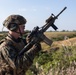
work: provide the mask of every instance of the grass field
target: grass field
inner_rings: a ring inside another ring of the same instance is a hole
[[[27,71],[26,75],[76,75],[76,32],[47,32],[43,33],[50,39],[54,41],[53,42],[51,46],[49,46],[43,42],[41,43],[42,47],[42,50],[39,54],[34,60],[34,62],[30,69]],[[4,38],[5,35],[1,33],[0,36],[0,41],[3,37]]]
[[[44,33],[47,37],[52,38],[65,37],[66,36],[71,37],[76,36],[76,32],[70,31],[72,32],[69,31],[67,32],[46,32]],[[4,33],[1,32],[0,35],[0,37],[3,37],[3,35],[8,34],[6,32]]]
[[[50,38],[54,38],[63,37],[67,36],[68,37],[76,36],[76,32],[45,32],[45,35]]]
[[[76,32],[46,32],[44,33],[49,39],[53,40],[54,43],[53,43],[52,47],[58,46],[60,44],[65,44],[63,45],[69,44],[69,41],[65,39],[68,39],[76,37]],[[46,45],[48,44],[42,43],[41,42],[43,50],[49,50],[50,46]],[[75,40],[73,38],[71,42],[74,41],[75,43]],[[65,42],[65,40],[66,40],[66,41]]]
[[[42,46],[42,51],[43,49],[42,53],[40,53],[38,57],[34,59],[36,60],[35,61],[32,67],[32,68],[36,70],[32,71],[34,73],[34,71],[36,71],[38,75],[76,75],[76,32],[45,32],[45,34],[49,39],[53,40],[53,44],[50,46],[49,46],[46,44],[42,42],[41,44]],[[27,75],[36,75],[34,74],[33,74],[29,71],[28,70]],[[35,63],[35,62],[39,64],[38,65],[36,64]],[[37,68],[35,67],[36,65],[37,67]]]

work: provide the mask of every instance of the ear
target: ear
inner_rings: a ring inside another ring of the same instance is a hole
[[[8,27],[7,28],[12,31],[16,31],[18,28],[18,24],[14,23],[9,23]]]

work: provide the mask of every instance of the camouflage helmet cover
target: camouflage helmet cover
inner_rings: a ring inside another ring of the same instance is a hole
[[[11,15],[9,16],[4,20],[3,25],[4,26],[9,29],[9,26],[13,23],[19,25],[25,24],[26,22],[26,20],[23,16],[19,15]]]

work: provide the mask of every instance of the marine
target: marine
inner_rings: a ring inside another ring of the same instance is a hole
[[[17,56],[20,51],[25,47],[23,46],[26,46],[28,42],[31,42],[28,40],[32,40],[28,38],[29,37],[23,38],[23,36],[25,32],[25,25],[27,21],[26,20],[22,15],[13,14],[11,15],[10,15],[4,20],[3,25],[4,26],[8,29],[8,34],[5,38],[0,41],[0,75],[25,75],[26,72],[32,64],[33,62],[34,57],[35,59],[36,54],[38,54],[41,49],[41,44],[39,43],[33,45],[32,48],[31,48],[22,55],[23,56],[17,57]]]

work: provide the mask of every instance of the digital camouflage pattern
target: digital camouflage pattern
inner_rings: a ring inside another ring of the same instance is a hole
[[[27,21],[26,20],[23,16],[19,15],[14,15],[16,14],[12,15],[11,15],[6,18],[3,23],[3,27],[4,26],[8,29],[12,31],[16,31],[19,27],[19,25],[23,25],[26,24]]]
[[[18,25],[26,24],[27,21],[26,20],[23,16],[19,15],[12,15],[8,16],[4,21],[3,24],[7,29],[11,22],[12,23],[16,23]]]
[[[25,75],[26,72],[32,64],[33,62],[33,60],[36,55],[40,50],[41,49],[41,45],[39,44],[37,44],[35,45],[22,56],[21,57],[16,59],[17,54],[21,51],[19,50],[22,50],[25,45],[25,44],[22,40],[21,38],[20,41],[16,42],[11,39],[11,38],[7,36],[6,39],[5,39],[1,42],[2,44],[0,46],[0,75]]]

